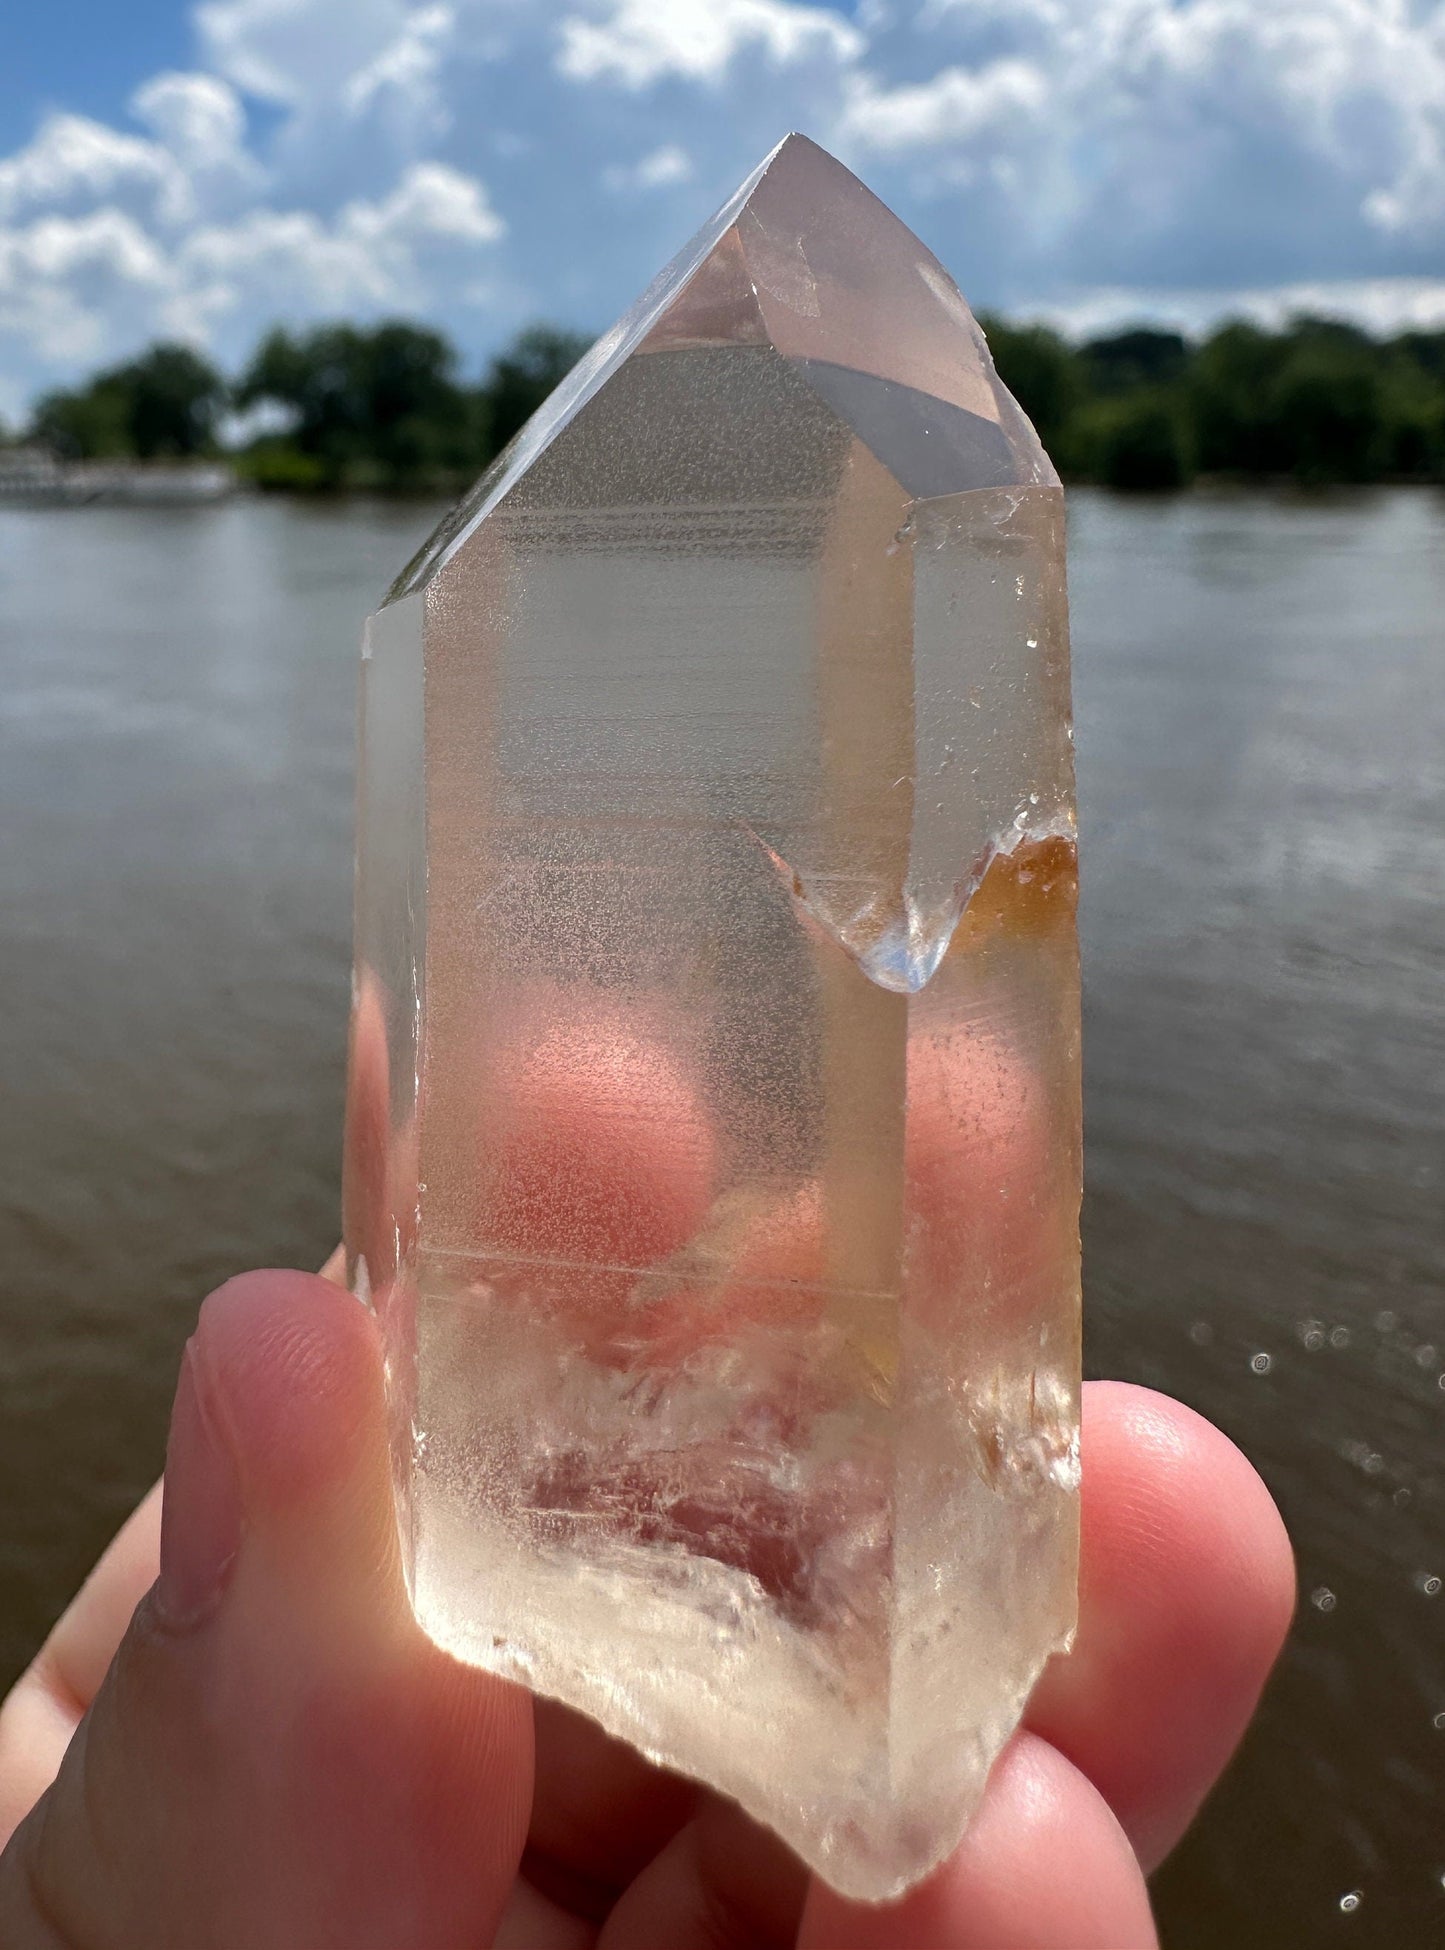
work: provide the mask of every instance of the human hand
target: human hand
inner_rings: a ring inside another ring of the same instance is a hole
[[[154,1493],[125,1528],[0,1714],[0,1822],[21,1824],[0,1862],[0,1943],[13,1950],[513,1950],[773,1950],[1141,1950],[1155,1941],[1142,1877],[1178,1838],[1242,1732],[1287,1625],[1294,1593],[1289,1548],[1272,1502],[1248,1463],[1219,1432],[1180,1405],[1131,1386],[1095,1383],[1084,1391],[1082,1612],[1074,1652],[1051,1665],[959,1851],[903,1903],[875,1909],[842,1902],[733,1807],[650,1766],[588,1723],[545,1702],[528,1696],[435,1650],[413,1622],[400,1574],[392,1516],[380,1360],[373,1320],[333,1284],[299,1273],[262,1272],[231,1282],[207,1301],[182,1369],[168,1453],[164,1516]]]

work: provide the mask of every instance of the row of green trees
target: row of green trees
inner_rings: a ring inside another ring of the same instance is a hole
[[[470,478],[509,440],[588,346],[586,337],[539,325],[524,332],[494,361],[480,385],[461,381],[456,351],[441,334],[399,320],[372,327],[338,324],[299,333],[272,330],[235,383],[189,347],[162,344],[70,391],[56,391],[39,400],[27,437],[68,458],[190,458],[217,454],[227,422],[258,408],[260,428],[231,460],[262,487],[300,490],[445,488]]]
[[[1279,332],[1233,320],[1195,344],[1172,332],[1139,327],[1071,347],[1052,331],[987,318],[985,324],[1000,372],[1032,418],[1064,475],[1129,489],[1182,486],[1199,473],[1258,479],[1288,477],[1314,484],[1392,479],[1445,480],[1445,331],[1412,331],[1383,341],[1343,322],[1301,317]]]
[[[1170,331],[1139,327],[1073,346],[1051,329],[984,320],[998,366],[1067,477],[1144,490],[1181,486],[1199,473],[1320,483],[1390,479],[1445,480],[1445,332],[1409,332],[1383,341],[1347,324],[1303,317],[1279,332],[1233,321],[1195,344]],[[473,475],[510,438],[585,348],[586,338],[549,327],[532,327],[496,359],[479,385],[462,381],[456,351],[441,334],[396,320],[367,328],[344,324],[270,333],[234,383],[188,347],[162,344],[74,390],[53,392],[39,402],[28,436],[69,457],[186,457],[215,453],[228,417],[261,408],[261,427],[234,459],[261,486],[292,489],[447,488]]]

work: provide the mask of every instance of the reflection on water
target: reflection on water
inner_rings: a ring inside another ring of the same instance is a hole
[[[1089,1154],[1085,1231],[1089,1366],[1167,1387],[1222,1423],[1260,1465],[1285,1508],[1299,1547],[1302,1601],[1293,1646],[1242,1761],[1157,1889],[1170,1950],[1347,1942],[1393,1950],[1445,1932],[1438,1798],[1445,1775],[1442,1221],[1445,893],[1445,504],[1420,491],[1312,502],[1198,498],[1145,505],[1074,496],[1072,561],[1083,816]],[[262,503],[171,513],[97,509],[0,515],[0,944],[0,1247],[7,1278],[0,1337],[0,1665],[8,1678],[159,1460],[175,1357],[201,1291],[242,1264],[320,1260],[336,1232],[341,1067],[347,985],[354,656],[360,619],[434,518],[422,507],[318,509]]]
[[[1084,850],[1088,1198],[1085,1237],[1090,1366],[1165,1386],[1222,1423],[1257,1462],[1281,1501],[1298,1545],[1302,1601],[1293,1647],[1240,1767],[1159,1885],[1170,1946],[1417,1945],[1445,1930],[1439,1802],[1445,1783],[1445,1693],[1441,1431],[1445,1424],[1445,1232],[1440,1213],[1445,1035],[1445,685],[1441,685],[1445,507],[1433,497],[1396,494],[1272,506],[1250,499],[1132,506],[1078,497],[1074,573]]]

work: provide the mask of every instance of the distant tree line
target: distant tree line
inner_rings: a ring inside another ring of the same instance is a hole
[[[513,435],[588,347],[588,337],[545,326],[528,328],[495,360],[479,385],[459,378],[457,353],[441,334],[400,320],[369,327],[338,323],[296,333],[278,328],[267,335],[238,379],[230,383],[205,358],[185,346],[161,344],[69,391],[54,391],[37,402],[26,438],[72,459],[190,459],[217,455],[229,421],[244,427],[250,410],[257,430],[227,456],[239,471],[264,488],[299,490],[417,490],[453,487],[471,478]]]
[[[1226,323],[1196,344],[1175,332],[1139,327],[1071,346],[1052,330],[989,318],[983,320],[1000,373],[1032,419],[1064,476],[1135,489],[1176,488],[1201,473],[1246,479],[1291,477],[1307,485],[1392,479],[1445,481],[1445,331],[1411,331],[1383,341],[1343,322],[1304,317],[1275,332],[1242,320]]]
[[[1445,481],[1445,332],[1412,331],[1381,340],[1345,323],[1302,317],[1277,332],[1235,320],[1194,344],[1175,332],[1140,327],[1072,345],[1047,327],[983,319],[1000,373],[1032,419],[1066,477],[1134,490],[1180,487],[1201,473],[1247,479],[1291,477],[1302,482]],[[456,351],[440,333],[395,320],[369,327],[342,324],[271,332],[233,383],[189,347],[162,344],[70,391],[53,391],[38,402],[27,437],[74,458],[185,458],[216,454],[228,421],[255,408],[252,438],[229,458],[261,487],[298,490],[450,488],[469,478],[508,441],[586,347],[587,338],[543,325],[525,330],[493,363],[479,384],[462,380]]]

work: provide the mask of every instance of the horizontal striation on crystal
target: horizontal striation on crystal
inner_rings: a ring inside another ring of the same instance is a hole
[[[947,273],[841,164],[791,136],[586,358],[415,559],[369,627],[363,677],[355,986],[345,1216],[352,1280],[384,1327],[403,1546],[417,1615],[440,1644],[584,1710],[646,1752],[738,1798],[843,1892],[881,1900],[923,1876],[955,1843],[1043,1665],[1073,1631],[1077,1537],[1079,1075],[1074,843],[1062,501],[1056,477]]]

